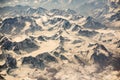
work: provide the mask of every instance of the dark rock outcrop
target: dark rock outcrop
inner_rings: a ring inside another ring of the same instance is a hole
[[[106,28],[104,27],[106,26],[98,22],[91,17],[89,17],[85,20],[87,21],[84,25],[85,28],[96,29]]]
[[[63,60],[68,60],[68,58],[63,55],[60,55],[60,59]]]
[[[92,54],[94,55],[90,56],[93,58],[94,62],[99,64],[99,66],[103,68],[103,67],[108,65],[108,62],[107,62],[109,59],[110,58],[105,55],[101,53],[97,54],[99,53],[96,52]]]
[[[29,27],[30,28],[24,31],[27,35],[28,32],[34,32],[42,29],[41,28],[41,27],[37,25],[37,23],[30,17],[25,17],[19,16],[21,17],[8,18],[3,21],[2,22],[2,26],[0,28],[0,32],[6,34],[12,34],[10,35],[15,34],[21,33],[21,31],[25,28],[26,24],[26,22],[27,22],[31,23]]]
[[[12,56],[9,54],[4,53],[0,54],[0,61],[5,60],[6,60],[7,57]]]
[[[92,54],[91,58],[94,62],[94,63],[98,64],[101,68],[107,67],[105,66],[109,65],[109,62],[112,57],[112,53],[108,51],[106,47],[104,45],[100,44],[96,44],[97,46],[93,49],[94,51],[93,56]],[[102,52],[103,51],[105,52]]]
[[[120,40],[114,43],[114,44],[118,45],[115,47],[120,48]]]
[[[2,42],[1,41],[2,45],[1,49],[6,50],[12,50],[12,49],[14,45],[10,40],[6,39],[5,38]]]
[[[9,66],[8,67],[13,69],[17,67],[17,62],[15,58],[11,57],[7,57],[5,65]]]
[[[120,9],[116,14],[112,15],[110,19],[111,21],[115,20],[113,21],[120,21]]]
[[[44,52],[46,53],[42,53],[36,56],[36,58],[47,62],[57,62],[56,58],[49,54],[50,53]]]
[[[13,69],[17,68],[17,63],[16,59],[11,56],[8,54],[2,54],[0,57],[3,58],[2,61],[4,58],[5,62],[3,65],[0,65],[0,69],[3,69],[1,70],[8,68]]]
[[[94,31],[83,30],[79,30],[78,34],[82,36],[91,37],[95,36],[98,32]]]
[[[7,18],[9,19],[5,19],[2,23],[3,24],[1,28],[0,27],[0,32],[8,34],[10,34],[14,27],[16,30],[15,31],[19,33],[19,31],[20,31],[24,28],[25,24],[22,20],[20,21],[19,22],[17,18]]]
[[[26,64],[30,65],[31,68],[35,68],[44,69],[45,68],[45,64],[44,64],[43,60],[41,60],[31,56],[27,57],[24,57],[22,61],[22,65],[26,65]]]
[[[48,23],[51,24],[56,24],[58,22],[64,20],[61,18],[56,18],[48,20]]]
[[[81,43],[83,41],[81,40],[75,40],[71,43],[74,44]]]
[[[30,39],[24,39],[26,40],[16,43],[15,42],[15,46],[14,50],[15,52],[19,52],[21,50],[28,52],[30,52],[38,49],[40,47],[38,46],[34,43],[35,42]]]
[[[113,57],[110,62],[113,67],[114,70],[119,71],[120,71],[120,56],[116,56],[118,57]]]
[[[56,57],[59,57],[60,54],[59,53],[55,51],[54,54]]]
[[[83,66],[85,66],[86,63],[77,55],[74,55],[74,57],[77,61],[77,62]]]
[[[1,74],[0,76],[0,80],[6,80]]]
[[[24,51],[29,52],[36,50],[40,47],[38,46],[37,45],[34,41],[35,40],[27,39],[26,39],[20,42],[13,42],[9,40],[9,39],[5,37],[5,38],[0,41],[1,49],[4,50],[12,50],[17,53],[20,54],[21,53],[20,50]]]
[[[44,69],[46,67],[44,66],[48,64],[45,63],[53,62],[57,62],[57,59],[49,54],[50,53],[45,52],[47,53],[42,53],[38,55],[35,57],[30,56],[28,57],[24,57],[22,60],[22,65],[30,65],[31,68],[35,68]]]
[[[79,31],[81,28],[82,27],[78,25],[74,25],[74,26],[72,30],[73,31]]]
[[[45,41],[45,37],[44,36],[40,36],[39,35],[38,40],[43,41]]]
[[[69,21],[65,20],[64,20],[62,24],[62,27],[65,29],[70,29],[71,25]]]

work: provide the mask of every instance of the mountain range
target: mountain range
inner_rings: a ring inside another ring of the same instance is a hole
[[[119,38],[120,32],[120,0],[105,0],[109,3],[104,3],[104,0],[100,1],[101,0],[83,0],[85,1],[79,0],[39,0],[45,4],[49,4],[47,7],[52,4],[74,5],[70,7],[76,7],[75,10],[69,9],[64,9],[54,8],[51,5],[51,9],[46,9],[42,7],[34,8],[30,6],[26,6],[18,5],[12,7],[10,6],[1,7],[0,10],[0,80],[119,80],[120,78],[120,36]],[[79,13],[80,8],[85,10],[85,12],[89,12],[88,7],[92,9],[93,15],[90,11],[90,15],[85,14],[85,16]],[[79,5],[80,7],[76,6]]]

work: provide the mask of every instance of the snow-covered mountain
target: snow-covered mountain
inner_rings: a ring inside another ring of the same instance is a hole
[[[106,23],[107,25],[113,27],[113,26],[117,28],[119,28],[120,26],[120,0],[112,0],[110,1],[111,5],[109,7],[109,11],[105,16],[105,18],[109,19],[107,22],[109,23]]]
[[[116,25],[110,25],[114,22],[118,23],[119,21],[119,0],[115,2],[111,1],[105,4],[109,9],[101,14],[99,13],[106,8],[98,3],[105,3],[98,0],[84,0],[81,4],[83,8],[87,3],[86,10],[88,6],[96,10],[93,11],[99,10],[95,14],[87,16],[83,16],[75,10],[69,9],[57,9],[53,8],[50,10],[45,9],[41,7],[37,8],[33,8],[29,6],[22,6],[18,5],[13,7],[0,7],[0,16],[1,17],[0,22],[0,80],[38,80],[119,80],[120,68],[120,36],[119,38],[120,33],[119,24],[116,29]],[[41,0],[42,3],[47,4],[49,1],[49,5],[58,3],[67,5],[74,4],[79,5],[82,0]],[[112,6],[107,4],[111,3]],[[101,7],[103,8],[99,11]]]
[[[83,15],[87,15],[85,16],[90,15],[92,14],[90,13],[92,13],[94,9],[97,9],[102,8],[100,9],[106,8],[107,3],[108,5],[108,0],[83,0],[85,1],[81,0],[37,0],[33,1],[29,0],[23,2],[23,0],[20,1],[18,0],[16,3],[16,5],[23,5],[27,3],[28,6],[37,7],[38,8],[39,7],[43,7],[49,10],[54,9],[59,9],[63,10],[68,9],[72,9]],[[16,0],[12,0],[13,2],[14,3],[15,1]],[[14,6],[15,4],[12,4],[12,1],[11,4],[12,5]],[[10,4],[7,5],[10,6]],[[31,3],[32,2],[34,3]]]

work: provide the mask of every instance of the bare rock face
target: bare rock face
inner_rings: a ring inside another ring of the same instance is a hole
[[[73,31],[79,31],[81,28],[82,27],[78,25],[74,25],[74,26],[72,30]]]
[[[2,43],[2,47],[1,48],[5,50],[12,50],[12,49],[14,45],[11,41],[6,38],[5,38],[0,42]]]
[[[15,59],[11,57],[7,57],[7,59],[5,65],[6,65],[10,68],[16,68],[17,66],[16,67],[17,64],[16,59]]]
[[[45,37],[44,36],[40,36],[39,35],[38,40],[43,41],[45,41]]]
[[[10,18],[6,19],[3,21],[2,22],[1,29],[0,27],[0,32],[6,34],[17,34],[21,33],[22,29],[23,31],[26,26],[26,22],[29,22],[30,23],[29,28],[24,31],[25,34],[26,32],[26,35],[29,31],[32,32],[41,30],[41,27],[36,24],[36,22],[29,17],[25,17],[21,16],[21,17]],[[8,26],[9,26],[9,27],[8,28]]]
[[[3,80],[5,80],[5,78],[0,75],[0,79]]]
[[[64,29],[69,29],[71,26],[70,22],[66,20],[64,20],[62,26]]]
[[[0,70],[10,68],[8,69],[13,69],[17,68],[17,63],[16,59],[12,57],[12,56],[8,54],[2,53],[0,56],[1,57],[1,61],[5,61],[6,62],[2,65],[0,65]]]
[[[22,65],[26,65],[26,64],[30,65],[31,68],[35,68],[44,69],[45,67],[44,62],[43,64],[43,60],[40,60],[34,57],[30,56],[28,57],[24,57],[22,61]]]
[[[63,55],[61,55],[60,58],[62,60],[69,60]]]
[[[85,20],[87,21],[84,25],[85,28],[98,29],[105,28],[105,25],[102,24],[98,22],[93,18],[91,17],[89,17]]]
[[[9,39],[5,37],[6,38],[1,39],[0,43],[2,51],[3,50],[9,50],[7,51],[12,50],[16,53],[19,54],[21,54],[20,50],[24,51],[29,52],[33,51],[39,48],[40,47],[36,45],[35,42],[30,39],[26,39],[20,42],[13,42]]]
[[[112,21],[116,20],[114,21],[120,21],[120,11],[117,12],[117,13],[111,16],[110,20]]]
[[[116,56],[118,57],[113,57],[111,60],[111,65],[112,65],[114,70],[119,71],[120,69],[120,65],[119,60],[120,62],[120,56]]]
[[[110,64],[109,63],[109,62],[112,56],[112,53],[107,50],[104,45],[98,44],[97,45],[94,49],[94,52],[92,56],[91,57],[94,61],[95,63],[99,64],[100,67],[105,67]],[[101,51],[102,51],[102,52],[101,53]],[[104,51],[104,52],[103,53],[103,51]]]
[[[47,53],[42,53],[38,55],[35,57],[30,56],[28,57],[24,57],[22,60],[22,65],[30,65],[31,68],[35,68],[44,69],[46,67],[44,66],[48,64],[45,63],[53,62],[57,62],[56,58],[55,58],[48,53],[46,52]]]
[[[116,45],[116,48],[120,48],[120,40],[113,43]]]
[[[95,36],[98,32],[94,31],[82,30],[80,30],[79,33],[79,35],[89,37]]]
[[[55,58],[48,53],[46,52],[47,53],[43,53],[36,56],[37,59],[43,60],[47,62],[57,62],[56,58]]]
[[[18,51],[22,50],[23,51],[30,52],[38,49],[40,47],[36,45],[35,42],[29,39],[24,39],[26,40],[16,43],[15,44],[14,51],[17,53],[21,53]]]

